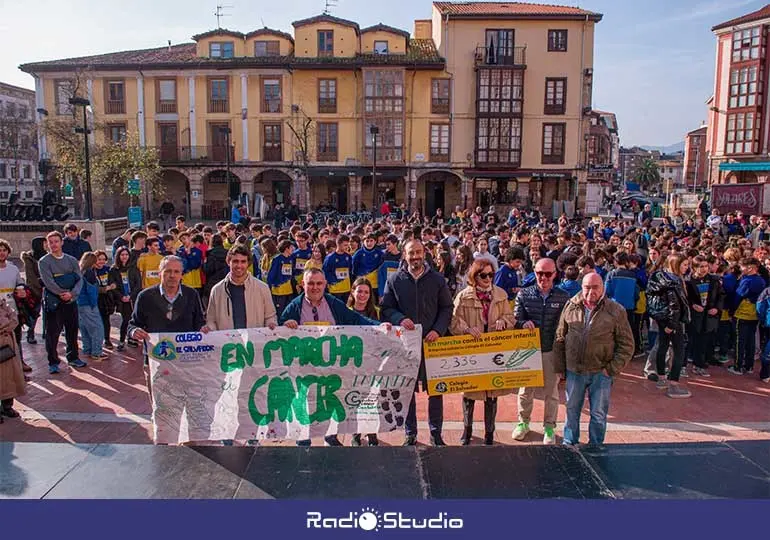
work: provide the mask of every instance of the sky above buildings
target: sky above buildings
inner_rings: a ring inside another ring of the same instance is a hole
[[[715,39],[710,29],[713,25],[761,8],[769,0],[583,0],[579,2],[548,0],[552,3],[574,5],[605,14],[596,30],[594,108],[617,113],[622,145],[669,145],[683,140],[685,133],[698,127],[707,117],[706,101],[713,92],[715,52]],[[17,69],[22,63],[126,50],[166,46],[168,39],[175,43],[189,42],[192,35],[216,27],[215,9],[217,3],[231,5],[222,21],[223,27],[246,32],[264,26],[292,32],[291,22],[320,13],[324,8],[325,0],[132,0],[128,2],[113,0],[0,0],[0,81],[33,89],[32,77]],[[356,21],[363,27],[381,22],[412,32],[414,19],[431,17],[431,0],[337,0],[332,15]]]

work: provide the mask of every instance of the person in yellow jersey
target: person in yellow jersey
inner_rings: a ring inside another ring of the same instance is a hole
[[[328,255],[324,262],[323,269],[328,285],[328,292],[344,303],[347,301],[351,288],[352,258],[348,251],[350,239],[346,234],[340,234],[336,240],[336,250]]]
[[[363,246],[355,252],[352,258],[352,268],[354,278],[365,278],[371,285],[375,294],[375,303],[376,301],[376,292],[378,288],[378,273],[383,261],[384,254],[382,250],[376,247],[377,235],[372,232],[365,237]]]
[[[182,260],[184,266],[182,283],[187,286],[196,289],[200,295],[202,287],[201,270],[203,262],[203,254],[201,250],[193,245],[190,232],[182,232],[179,237],[182,245],[175,253]]]
[[[767,285],[764,280],[758,273],[761,263],[755,258],[745,258],[740,261],[741,275],[735,295],[737,307],[735,311],[737,341],[736,346],[736,359],[734,365],[727,369],[732,374],[739,375],[753,373],[753,368],[755,361],[756,344],[755,340],[758,326],[758,319],[756,305],[759,296]]]
[[[282,240],[278,246],[278,254],[272,259],[266,281],[270,288],[277,314],[282,312],[294,296],[293,275],[293,261],[292,257],[293,245],[289,240]]]
[[[159,268],[160,263],[164,256],[160,252],[160,239],[157,237],[148,237],[146,244],[148,252],[141,255],[137,262],[137,268],[140,272],[142,277],[142,288],[145,289],[159,284],[161,280]]]

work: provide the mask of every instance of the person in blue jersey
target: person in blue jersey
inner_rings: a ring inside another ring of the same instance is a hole
[[[556,286],[560,289],[564,290],[569,296],[571,298],[580,293],[582,289],[581,282],[578,280],[580,276],[580,271],[576,265],[568,265],[564,271],[564,279]]]
[[[296,284],[300,283],[307,262],[312,259],[313,253],[313,248],[309,244],[310,236],[306,231],[300,230],[295,233],[294,237],[297,248],[291,253],[293,268],[293,277]]]
[[[384,255],[382,251],[376,247],[377,236],[376,233],[369,233],[364,240],[363,246],[355,252],[352,258],[352,273],[354,278],[365,278],[370,284],[373,289],[373,292],[378,290],[379,276],[379,268],[383,261]],[[377,301],[375,292],[375,302]]]
[[[378,285],[376,289],[378,297],[382,298],[387,280],[390,276],[398,271],[402,257],[399,248],[399,242],[398,237],[394,234],[386,236],[385,243],[385,250],[383,254],[383,259],[378,271],[378,277],[377,281]]]
[[[606,280],[609,271],[606,266],[607,262],[607,256],[606,252],[600,249],[596,249],[593,253],[594,265],[595,272],[601,276],[603,280]]]
[[[738,375],[753,373],[754,357],[756,350],[756,336],[758,324],[758,319],[756,305],[759,296],[767,285],[762,277],[758,274],[761,263],[756,258],[745,258],[740,261],[741,275],[735,295],[736,301],[736,307],[735,312],[737,341],[736,346],[736,363],[727,370],[731,373]]]
[[[294,295],[294,288],[292,280],[293,276],[293,261],[292,256],[293,246],[290,240],[283,240],[277,245],[278,253],[271,261],[266,281],[270,288],[276,310],[276,313],[282,313],[286,307],[291,301]]]
[[[607,297],[613,299],[626,309],[629,322],[629,324],[633,329],[634,323],[636,306],[640,296],[640,288],[637,279],[636,271],[630,268],[629,254],[621,251],[615,255],[615,264],[616,268],[609,273],[606,278],[606,286],[605,293]],[[639,350],[639,344],[635,342],[635,350]],[[634,339],[638,339],[637,334]]]
[[[348,251],[350,241],[350,237],[345,234],[339,234],[336,240],[336,250],[328,255],[324,262],[323,269],[328,285],[328,292],[344,303],[347,301],[351,288],[352,262],[352,258]]]
[[[709,377],[707,366],[714,363],[716,336],[725,296],[718,278],[709,273],[709,264],[705,257],[697,256],[692,259],[692,266],[690,275],[685,282],[691,311],[691,321],[688,329],[692,356],[694,367],[693,371],[697,376]]]
[[[201,269],[203,265],[203,254],[201,250],[193,245],[191,234],[186,231],[180,234],[179,238],[182,244],[175,253],[183,262],[183,284],[196,290],[200,295],[203,286],[201,274]]]
[[[519,273],[525,258],[524,251],[517,247],[512,247],[506,251],[504,263],[495,274],[494,285],[504,290],[512,307],[516,296],[520,289]]]

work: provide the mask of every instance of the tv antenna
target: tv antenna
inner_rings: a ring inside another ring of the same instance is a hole
[[[221,18],[230,16],[230,13],[225,13],[225,9],[226,10],[232,9],[233,5],[220,5],[222,4],[216,6],[216,10],[214,14],[217,19],[217,28],[221,30]]]
[[[325,0],[325,8],[323,12],[324,15],[330,15],[331,8],[336,7],[337,7],[337,0]]]

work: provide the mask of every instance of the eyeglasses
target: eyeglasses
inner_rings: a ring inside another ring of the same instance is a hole
[[[314,322],[318,322],[319,320],[319,316],[317,307],[313,306],[312,309],[313,316]]]
[[[537,277],[546,278],[550,278],[554,276],[554,272],[535,272]]]
[[[494,273],[480,273],[476,275],[478,276],[477,277],[481,279],[490,279],[494,277]]]

